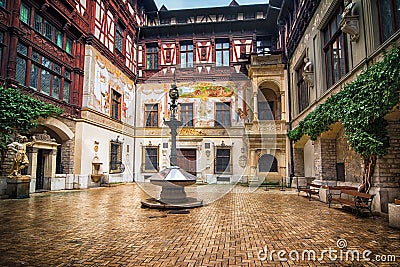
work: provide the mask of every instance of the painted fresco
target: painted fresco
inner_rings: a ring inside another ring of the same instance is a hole
[[[247,81],[243,82],[223,81],[225,82],[199,82],[177,83],[180,96],[178,100],[179,103],[193,103],[193,108],[195,123],[195,127],[214,127],[215,121],[215,104],[223,102],[231,102],[231,126],[243,126],[247,116],[247,109],[245,103],[245,90],[251,86]],[[138,102],[141,107],[144,107],[144,104],[155,103],[160,103],[160,118],[169,119],[168,100],[168,94],[171,84],[161,83],[148,83],[139,87]],[[142,125],[145,120],[142,112],[138,117],[138,125]]]
[[[197,83],[199,84],[189,85],[182,85],[178,87],[179,91],[180,97],[185,98],[198,98],[221,97],[230,97],[232,96],[234,92],[230,86],[211,83]]]
[[[92,69],[93,72],[89,73],[89,75],[84,74],[90,80],[91,96],[87,104],[91,108],[109,116],[111,111],[110,108],[112,90],[114,90],[121,95],[121,121],[126,122],[133,122],[133,112],[134,90],[134,82],[131,80],[97,51],[93,47],[87,48],[92,50],[92,56],[90,60],[92,67],[87,70]]]

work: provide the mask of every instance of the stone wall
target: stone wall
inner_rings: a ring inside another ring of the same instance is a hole
[[[336,139],[325,139],[319,138],[314,142],[315,160],[315,178],[323,180],[336,180]]]
[[[375,171],[374,176],[373,186],[384,187],[400,187],[400,121],[389,121],[387,126],[388,134],[390,138],[390,146],[388,149],[388,154],[382,158],[377,160],[377,166]]]
[[[294,162],[294,176],[303,177],[305,176],[304,163],[304,149],[302,148],[294,148],[293,152]]]
[[[347,142],[345,135],[343,127],[339,132],[336,141],[336,149],[337,163],[344,163],[345,167],[345,182],[352,182],[360,184],[362,183],[362,177],[363,169],[361,156],[351,149]]]
[[[74,133],[74,137],[72,139],[62,143],[61,146],[61,161],[63,168],[63,173],[66,174],[74,174],[74,154],[76,135],[75,137],[76,131],[76,121],[70,118],[65,118],[59,117],[58,119],[68,126],[69,129]]]

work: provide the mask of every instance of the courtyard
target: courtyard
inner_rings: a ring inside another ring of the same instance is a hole
[[[0,266],[7,266],[398,266],[400,258],[400,231],[390,228],[386,218],[378,217],[374,219],[367,217],[355,218],[354,214],[335,207],[331,208],[315,199],[311,201],[292,190],[281,191],[277,189],[251,188],[241,186],[221,185],[205,186],[196,197],[204,199],[207,206],[177,213],[141,208],[140,201],[146,198],[146,191],[139,184],[127,184],[114,187],[39,193],[34,194],[28,199],[0,201]]]

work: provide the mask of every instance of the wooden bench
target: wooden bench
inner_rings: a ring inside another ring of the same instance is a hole
[[[374,216],[372,212],[372,202],[375,195],[366,193],[358,192],[357,190],[341,189],[339,194],[337,195],[340,197],[334,198],[332,193],[330,192],[328,195],[328,203],[330,208],[332,202],[339,202],[342,206],[344,205],[349,206],[356,209],[356,218],[358,218],[359,213],[364,209],[368,210],[371,214],[374,219]],[[347,195],[351,198],[346,198],[342,195]]]
[[[319,185],[311,183],[307,183],[305,187],[299,187],[297,188],[298,192],[298,196],[301,191],[306,192],[309,199],[311,202],[311,196],[314,195],[319,195],[319,191],[321,187],[321,185]]]

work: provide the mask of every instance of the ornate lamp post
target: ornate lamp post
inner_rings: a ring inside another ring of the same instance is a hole
[[[170,120],[168,121],[164,120],[165,124],[170,127],[171,133],[171,144],[170,165],[172,166],[177,166],[177,151],[176,146],[177,128],[181,126],[182,122],[178,120],[177,119],[177,104],[176,102],[179,97],[179,93],[176,85],[174,84],[173,83],[169,92],[169,96],[171,100],[170,107],[171,114],[170,116]]]
[[[170,166],[156,174],[153,175],[150,179],[150,183],[163,187],[159,199],[147,199],[146,201],[142,201],[142,206],[152,208],[163,209],[192,208],[201,206],[203,202],[196,199],[187,197],[184,188],[186,186],[196,184],[196,177],[177,166],[177,151],[176,146],[177,132],[177,128],[182,125],[182,122],[177,119],[177,100],[179,97],[179,93],[176,85],[173,84],[169,92],[169,96],[171,100],[170,107],[171,115],[169,120],[164,120],[165,124],[171,129],[171,143]]]

